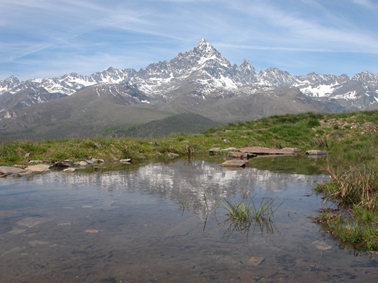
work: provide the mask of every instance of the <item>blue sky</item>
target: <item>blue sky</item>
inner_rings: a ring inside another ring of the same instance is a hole
[[[122,1],[116,0],[99,1],[95,0],[0,0],[0,80],[13,75],[22,80],[41,77],[56,77],[72,72],[88,75],[112,66],[119,69],[128,68],[140,69],[151,63],[172,59],[180,52],[190,51],[203,37],[209,42],[232,64],[240,65],[245,58],[259,71],[273,66],[295,75],[304,75],[312,72],[340,75],[344,73],[350,76],[366,70],[378,74],[378,1],[368,0],[223,0],[127,0]]]

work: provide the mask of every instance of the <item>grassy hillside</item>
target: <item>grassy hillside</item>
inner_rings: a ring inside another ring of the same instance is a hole
[[[378,111],[361,112],[337,114],[321,114],[307,113],[294,115],[290,114],[265,118],[254,121],[233,123],[209,129],[203,133],[197,134],[180,133],[164,137],[150,138],[126,138],[114,139],[101,137],[30,141],[3,142],[0,147],[0,163],[4,165],[19,162],[25,162],[29,159],[78,159],[83,158],[88,154],[102,158],[125,157],[125,147],[129,153],[135,152],[137,159],[147,159],[156,157],[163,153],[170,152],[185,155],[189,152],[196,155],[207,154],[209,149],[213,147],[227,148],[232,147],[263,146],[276,148],[291,147],[297,147],[303,150],[316,149],[325,150],[331,153],[332,159],[346,160],[350,162],[375,162],[377,154],[378,138]],[[168,123],[173,123],[174,118],[163,120]],[[153,130],[150,128],[143,128],[146,133]],[[153,122],[150,127],[157,126]],[[27,153],[31,154],[27,157],[23,157]]]
[[[102,134],[103,136],[122,137],[151,137],[166,136],[177,133],[200,133],[205,131],[209,128],[219,126],[220,124],[211,120],[196,114],[190,113],[184,113],[171,116],[163,119],[152,121],[148,123],[137,126],[122,127],[118,129],[110,128],[105,130]]]

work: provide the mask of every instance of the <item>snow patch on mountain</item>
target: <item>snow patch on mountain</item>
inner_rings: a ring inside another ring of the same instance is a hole
[[[316,86],[309,86],[304,88],[300,88],[300,90],[305,94],[314,97],[329,97],[333,92],[336,85],[337,87],[337,84],[331,84],[329,85],[321,85],[314,87]]]
[[[335,99],[340,99],[355,100],[357,97],[357,93],[354,89],[353,91],[350,91],[344,94],[336,95],[332,97]]]

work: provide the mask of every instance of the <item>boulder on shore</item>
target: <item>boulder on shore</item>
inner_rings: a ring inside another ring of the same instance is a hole
[[[297,148],[293,148],[285,147],[286,148],[282,148],[281,151],[284,152],[285,152],[293,154],[301,154],[302,150]]]
[[[35,165],[27,166],[25,169],[29,171],[34,173],[35,172],[44,172],[49,171],[50,167],[50,165],[42,164],[37,164],[39,165]]]
[[[77,166],[84,167],[88,165],[89,164],[85,161],[77,161],[79,162],[74,162],[74,164],[72,165]]]
[[[120,159],[119,162],[123,164],[130,164],[131,163],[131,159],[129,158],[127,159]]]
[[[220,153],[221,148],[220,150],[220,148],[211,148],[209,151],[209,155],[212,156],[213,156],[218,153]]]
[[[88,160],[86,160],[87,163],[91,165],[94,164],[100,164],[105,163],[105,160],[101,159],[92,158]]]
[[[26,169],[16,168],[17,167],[0,166],[0,177],[2,174],[2,176],[19,175],[26,173],[27,171]]]
[[[169,158],[177,158],[181,156],[178,154],[169,152],[168,154],[167,154]]]
[[[72,164],[70,162],[62,161],[58,161],[57,163],[56,161],[52,167],[57,168],[67,168],[71,166]]]

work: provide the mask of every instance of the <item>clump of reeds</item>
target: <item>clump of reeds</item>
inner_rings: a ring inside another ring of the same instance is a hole
[[[277,210],[282,204],[282,203],[277,207],[273,206],[274,199],[270,198],[264,197],[259,205],[255,205],[253,200],[254,196],[248,200],[247,198],[244,198],[240,201],[236,201],[229,198],[219,202],[228,210],[228,214],[229,218],[223,223],[226,225],[230,225],[225,233],[231,235],[235,231],[241,232],[247,234],[247,240],[251,229],[252,229],[252,235],[254,234],[256,229],[261,231],[261,235],[266,234],[266,235],[273,234],[275,229],[278,231],[271,220],[274,218],[274,215]]]
[[[249,200],[243,199],[239,202],[232,200],[231,198],[225,199],[221,202],[228,211],[228,216],[235,221],[240,222],[249,222],[253,220],[264,222],[270,221],[274,216],[275,213],[280,206],[280,205],[274,209],[273,205],[274,199],[264,197],[261,202],[259,206],[256,206],[254,202],[253,201],[253,197]]]
[[[345,207],[355,205],[358,207],[365,207],[371,210],[376,210],[378,198],[378,172],[376,166],[366,166],[366,165],[361,168],[353,167],[346,171],[341,173],[337,172],[331,167],[328,168],[328,173],[331,177],[331,180],[327,183],[318,185],[317,191],[324,193],[331,200],[338,202],[339,205]]]
[[[354,248],[361,249],[366,248],[369,250],[374,250],[378,249],[378,226],[363,220],[356,215],[352,214],[352,216],[344,215],[340,215],[336,216],[334,220],[328,224],[328,229],[332,235],[340,239],[343,243],[351,244]]]
[[[328,167],[328,172],[332,179],[324,184],[318,185],[317,190],[325,194],[327,198],[344,208],[345,213],[335,215],[327,211],[320,212],[318,217],[315,222],[321,223],[333,236],[338,238],[343,242],[349,244],[358,249],[365,248],[370,249],[378,249],[378,213],[377,209],[378,197],[378,174],[377,167],[372,165],[363,165],[361,168],[353,167],[346,171],[340,173]]]

